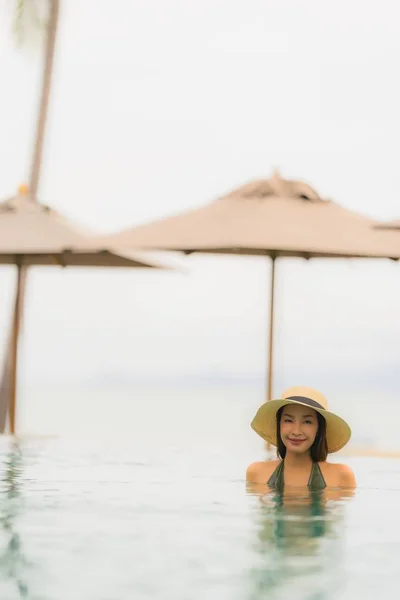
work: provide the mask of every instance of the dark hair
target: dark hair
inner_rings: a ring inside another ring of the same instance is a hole
[[[328,452],[326,436],[326,419],[317,411],[316,411],[318,423],[318,430],[314,441],[310,449],[310,455],[313,462],[322,462],[326,460]],[[277,453],[277,457],[284,459],[286,455],[286,447],[283,442],[280,433],[280,423],[283,410],[286,407],[281,407],[276,414],[276,421]]]

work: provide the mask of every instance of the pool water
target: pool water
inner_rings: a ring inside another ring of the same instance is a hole
[[[232,445],[228,454],[216,445],[182,445],[150,440],[146,446],[143,439],[96,440],[29,438],[16,442],[4,436],[0,441],[0,598],[7,600],[18,598],[45,600],[202,599],[285,599],[291,596],[310,600],[372,598],[395,598],[400,584],[400,521],[398,508],[400,500],[399,461],[394,459],[350,458],[346,461],[356,472],[359,486],[354,496],[309,495],[305,490],[287,496],[261,495],[246,488],[243,475],[243,448]]]
[[[73,389],[67,386],[38,390],[28,387],[20,400],[19,431],[27,433],[17,442],[0,436],[0,600],[27,598],[34,600],[240,600],[275,599],[318,600],[395,599],[400,585],[400,459],[359,457],[333,454],[330,460],[348,463],[356,473],[358,487],[354,496],[310,497],[302,491],[283,498],[261,495],[246,487],[244,477],[247,464],[266,457],[265,444],[248,426],[262,399],[264,389],[235,386],[228,387],[134,388],[123,386]],[[396,440],[396,419],[377,419],[374,397],[351,398],[350,402],[340,396],[335,399],[335,409],[353,425],[353,446],[367,443],[380,448],[388,440]],[[388,399],[385,406],[395,415],[399,403]],[[360,420],[358,408],[362,399],[363,413]]]

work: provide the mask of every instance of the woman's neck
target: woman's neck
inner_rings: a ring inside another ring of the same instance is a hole
[[[287,451],[284,461],[286,466],[291,467],[302,467],[310,465],[312,461],[310,454],[307,452],[300,454]]]

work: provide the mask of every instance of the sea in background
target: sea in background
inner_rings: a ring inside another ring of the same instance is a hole
[[[157,439],[160,444],[174,440],[189,440],[191,445],[214,444],[225,448],[231,441],[257,456],[263,443],[248,426],[256,410],[265,398],[265,378],[205,375],[201,377],[194,376],[163,378],[158,376],[138,382],[128,377],[113,377],[99,374],[97,383],[90,378],[85,382],[39,383],[22,382],[19,389],[18,430],[23,435],[49,435],[73,437],[95,437],[116,439],[120,436],[143,440]],[[358,387],[352,383],[347,394],[336,393],[331,381],[322,382],[318,389],[329,390],[330,408],[348,420],[352,428],[352,438],[349,449],[358,453],[364,451],[400,452],[400,440],[398,436],[396,415],[400,413],[398,402],[392,391],[379,391],[373,385],[368,392],[368,380]],[[289,383],[275,385],[280,389],[302,380],[297,373]],[[246,457],[241,465],[246,465]],[[344,380],[344,374],[338,378]]]
[[[363,397],[363,419],[350,399],[337,400],[334,407],[352,422],[355,437],[349,451],[331,459],[350,463],[356,474],[359,486],[353,498],[308,500],[303,492],[290,503],[265,502],[245,486],[244,475],[247,464],[267,456],[264,444],[248,425],[263,396],[262,386],[211,386],[204,383],[191,387],[186,382],[179,386],[92,386],[21,390],[21,439],[16,442],[4,435],[0,440],[0,598],[5,599],[57,600],[204,599],[232,600],[285,599],[293,595],[299,600],[392,598],[400,583],[398,564],[400,532],[398,509],[400,498],[399,458],[357,456],[357,446],[385,448],[385,441],[395,434],[398,409],[395,400],[388,405],[391,417],[376,419],[377,399]]]

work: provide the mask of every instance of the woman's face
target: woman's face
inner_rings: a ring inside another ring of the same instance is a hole
[[[288,451],[294,452],[299,454],[308,451],[311,447],[316,437],[318,430],[318,421],[316,411],[308,407],[294,404],[291,404],[284,407],[281,415],[280,426],[280,433],[282,441]]]

